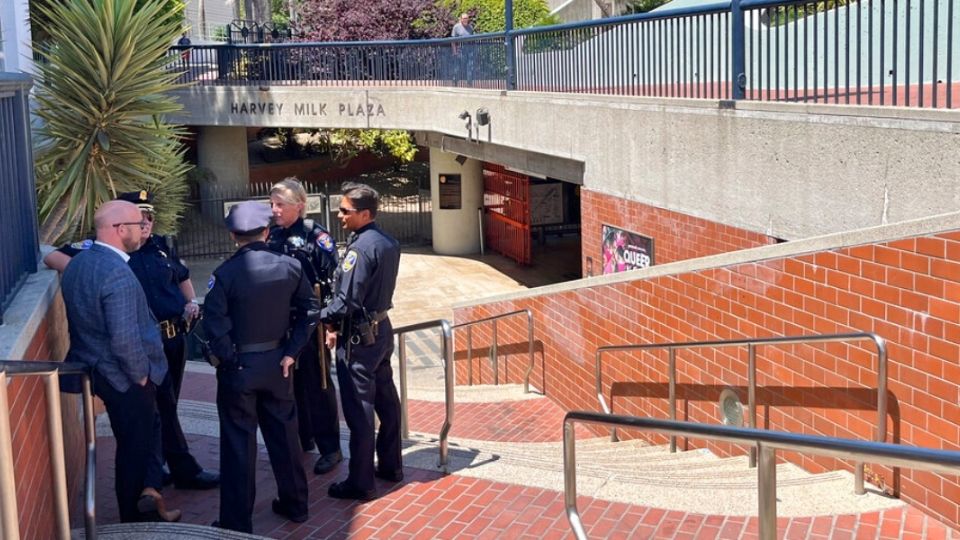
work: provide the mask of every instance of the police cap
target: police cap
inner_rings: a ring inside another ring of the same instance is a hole
[[[154,212],[154,206],[152,205],[153,195],[152,193],[145,190],[137,191],[121,193],[117,196],[117,200],[121,200],[133,203],[137,205],[141,211]]]
[[[225,219],[225,223],[229,231],[235,234],[244,235],[253,235],[259,232],[268,226],[272,215],[270,207],[260,202],[252,201],[245,201],[231,207],[229,213]]]

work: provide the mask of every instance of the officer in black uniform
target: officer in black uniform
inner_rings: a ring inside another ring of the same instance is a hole
[[[256,433],[259,424],[277,484],[278,498],[273,501],[273,511],[299,524],[307,519],[308,490],[297,437],[297,421],[290,377],[295,360],[318,321],[320,307],[297,260],[271,252],[265,242],[272,211],[262,203],[247,201],[232,207],[225,221],[239,247],[236,253],[214,271],[204,303],[204,330],[208,339],[209,361],[217,367],[222,479],[219,527],[251,533],[257,454]]]
[[[181,489],[210,489],[219,485],[219,473],[204,470],[190,453],[177,414],[177,408],[186,362],[186,326],[199,316],[199,306],[190,277],[189,271],[169,245],[163,236],[153,234],[154,212],[151,192],[141,191],[119,194],[118,199],[135,203],[141,210],[145,226],[141,229],[142,241],[140,249],[130,255],[129,264],[145,292],[150,309],[158,321],[169,368],[168,375],[157,390],[157,404],[161,423],[162,445],[162,460],[168,464],[174,486]]]
[[[386,312],[391,308],[398,272],[400,254],[399,243],[383,231],[374,221],[378,207],[378,193],[365,184],[346,184],[339,209],[339,217],[343,227],[351,232],[345,254],[336,274],[334,299],[322,312],[322,318],[327,327],[328,344],[336,339],[337,371],[344,417],[350,430],[349,477],[330,486],[327,493],[334,498],[368,500],[376,497],[374,476],[397,483],[403,479],[400,430],[400,401],[393,381],[390,360],[394,348],[392,327]],[[379,434],[374,434],[374,412],[380,420]],[[378,463],[374,468],[374,452]]]
[[[315,474],[324,474],[332,470],[342,461],[336,391],[331,376],[329,352],[322,342],[324,333],[320,329],[310,337],[297,362],[294,383],[301,446],[306,451],[311,449],[315,442],[320,455],[314,466]],[[296,178],[285,178],[271,188],[271,207],[276,225],[270,231],[267,243],[271,250],[294,257],[299,261],[312,288],[322,301],[332,296],[332,278],[337,265],[337,253],[334,240],[322,226],[310,219],[305,219],[307,194],[301,183]]]

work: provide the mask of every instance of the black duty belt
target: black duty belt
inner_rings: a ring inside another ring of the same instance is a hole
[[[383,310],[385,311],[375,312],[371,318],[371,322],[380,322],[384,320],[388,317],[388,310]]]
[[[280,340],[274,340],[265,342],[246,344],[236,344],[235,349],[238,354],[247,353],[265,352],[274,350],[280,347]]]
[[[161,334],[164,339],[172,339],[184,331],[183,319],[175,318],[166,320],[159,321],[159,326]]]

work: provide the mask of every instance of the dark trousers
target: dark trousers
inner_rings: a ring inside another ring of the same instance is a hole
[[[318,347],[315,332],[300,354],[294,380],[294,390],[296,402],[300,439],[302,447],[308,447],[310,440],[314,440],[321,455],[326,455],[340,450],[340,436],[336,389],[332,380],[329,353],[325,347]],[[326,368],[327,389],[322,388],[322,376],[319,362],[323,361]]]
[[[388,319],[379,323],[379,332],[376,342],[371,346],[347,344],[349,337],[338,338],[337,353],[337,371],[344,417],[350,432],[350,454],[347,484],[362,491],[374,490],[374,454],[376,454],[379,469],[386,473],[402,472],[400,421],[400,401],[392,377],[390,358],[394,349],[392,328]],[[374,432],[374,412],[380,420],[379,434]]]
[[[104,402],[116,442],[115,465],[115,486],[121,522],[139,521],[140,515],[136,505],[141,493],[146,485],[145,480],[151,465],[155,460],[159,438],[156,403],[156,386],[149,380],[145,386],[133,384],[124,392],[119,391],[94,369],[93,374],[93,390]]]
[[[161,466],[164,461],[168,464],[172,476],[175,482],[185,481],[191,479],[201,472],[202,468],[190,453],[177,413],[177,407],[185,366],[186,341],[182,333],[171,339],[164,339],[163,345],[168,364],[168,373],[157,390],[157,406],[159,414],[162,452],[157,458]],[[151,472],[147,484],[160,490],[162,483],[162,472],[155,475]]]
[[[305,473],[301,460],[301,451],[297,438],[297,424],[291,379],[282,377],[280,363],[282,351],[278,349],[269,352],[238,355],[237,366],[217,371],[218,386],[217,401],[220,423],[220,449],[221,469],[220,526],[247,533],[252,531],[252,515],[255,498],[257,449],[256,431],[259,424],[263,436],[277,485],[278,496],[286,508],[293,514],[305,514],[307,510],[307,486]]]

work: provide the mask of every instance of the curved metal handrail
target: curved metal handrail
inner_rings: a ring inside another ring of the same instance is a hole
[[[60,393],[59,375],[80,375],[82,384],[83,418],[86,446],[84,514],[86,539],[96,540],[97,534],[96,528],[95,495],[96,438],[91,385],[87,367],[81,364],[54,362],[11,360],[0,360],[0,490],[5,494],[16,494],[15,484],[7,386],[7,377],[30,376],[43,376],[45,384],[45,396],[55,508],[56,520],[55,531],[59,539],[70,539],[70,531]],[[20,537],[16,496],[5,496],[0,503],[0,527],[3,538],[15,539]]]
[[[494,365],[494,384],[499,384],[499,362],[497,336],[497,320],[520,314],[526,314],[528,331],[528,351],[529,359],[527,368],[524,375],[524,393],[529,393],[529,380],[534,367],[534,324],[532,310],[527,308],[460,323],[453,325],[452,329],[467,328],[468,383],[472,385],[473,377],[472,350],[472,327],[485,322],[493,322],[491,346],[491,359]]]
[[[878,380],[877,417],[875,441],[881,442],[885,441],[887,416],[887,360],[886,341],[872,332],[851,333],[807,336],[793,336],[723,340],[626,345],[600,347],[596,350],[595,369],[595,387],[597,396],[602,409],[605,413],[612,414],[612,408],[607,404],[602,391],[602,365],[601,358],[603,353],[637,350],[650,350],[669,349],[669,388],[670,420],[676,420],[676,350],[688,349],[743,346],[748,346],[748,401],[750,421],[750,427],[756,428],[756,346],[857,341],[872,341],[876,346],[878,363],[877,374]],[[864,494],[864,465],[860,462],[855,469],[855,489],[858,494]],[[670,436],[670,452],[676,452],[676,437]],[[756,466],[756,453],[751,449],[750,458],[750,466]],[[611,439],[617,441],[616,428],[611,433]]]
[[[407,364],[405,348],[405,335],[414,331],[433,328],[441,328],[441,343],[444,371],[445,393],[445,419],[440,431],[439,467],[447,473],[448,459],[448,436],[451,429],[454,415],[454,397],[452,327],[446,319],[440,319],[403,326],[393,330],[398,339],[399,370],[400,384],[401,414],[401,430],[403,438],[409,438],[407,386]]]
[[[759,521],[759,537],[764,540],[772,540],[777,537],[776,506],[776,449],[859,461],[868,460],[880,464],[954,474],[960,474],[960,451],[940,450],[880,442],[871,442],[711,424],[692,423],[579,411],[566,413],[563,426],[564,481],[565,510],[574,534],[578,539],[587,539],[577,508],[576,488],[575,423],[586,423],[612,427],[618,426],[676,436],[688,436],[741,444],[754,444],[760,451],[760,465],[758,469]]]

